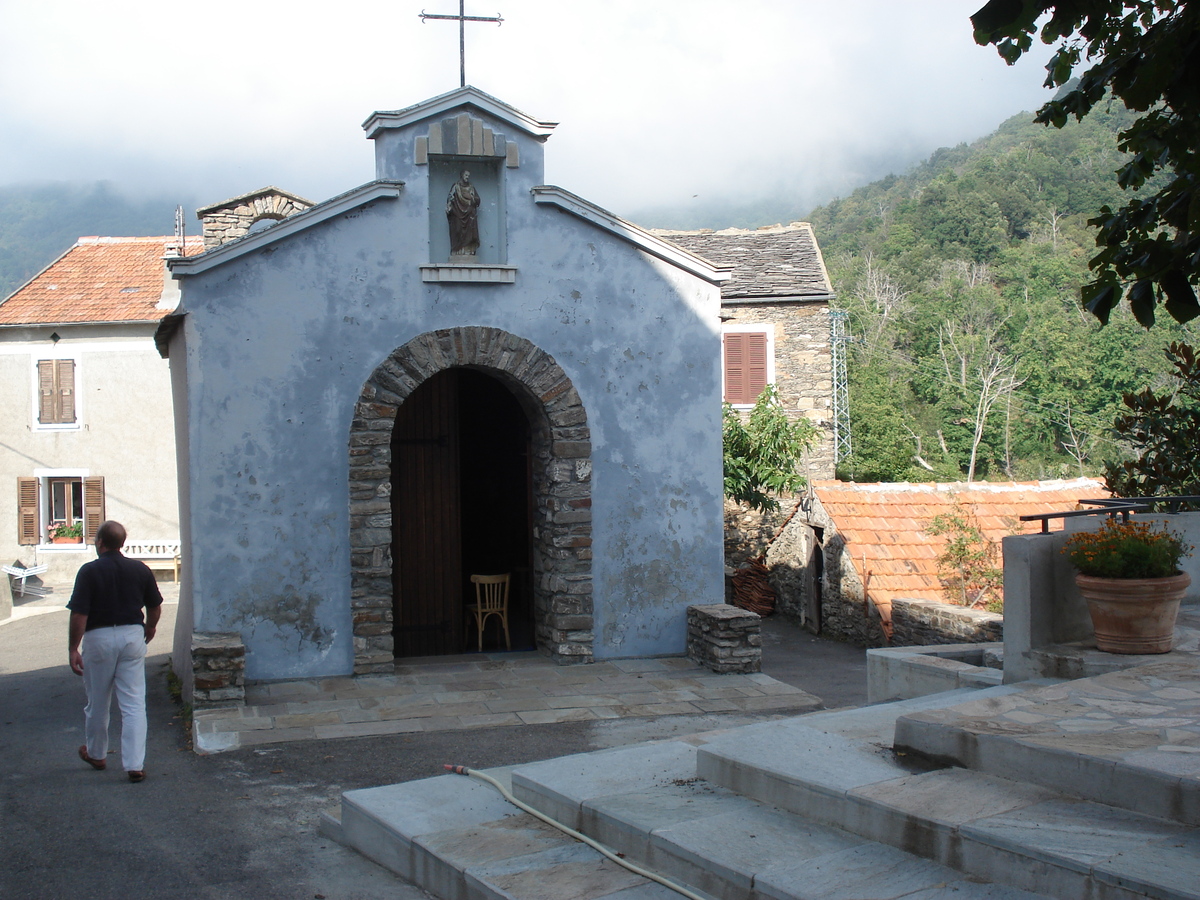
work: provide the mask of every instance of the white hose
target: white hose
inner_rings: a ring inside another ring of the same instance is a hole
[[[632,863],[585,835],[551,818],[514,797],[499,781],[484,773],[459,765],[444,764],[445,769],[455,774],[465,775],[487,783],[493,787],[508,801],[520,809],[573,838],[585,843],[615,863],[632,872],[664,886],[692,900],[711,900],[657,874]]]

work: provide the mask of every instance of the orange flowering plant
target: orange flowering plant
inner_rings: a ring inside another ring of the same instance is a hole
[[[1107,520],[1099,531],[1077,533],[1067,541],[1062,552],[1068,555],[1072,563],[1083,575],[1095,577],[1125,579],[1160,578],[1179,574],[1179,561],[1190,553],[1193,548],[1184,544],[1179,536],[1165,528],[1155,530],[1148,524],[1133,522],[1120,522],[1114,517]]]

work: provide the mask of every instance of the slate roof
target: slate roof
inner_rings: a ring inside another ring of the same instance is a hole
[[[722,300],[746,300],[794,298],[826,301],[832,298],[833,290],[811,224],[798,222],[785,226],[776,225],[752,230],[738,229],[687,231],[653,230],[653,233],[719,265],[732,267],[734,276],[722,286]]]
[[[75,245],[0,304],[0,325],[65,324],[108,322],[151,322],[160,320],[170,311],[156,308],[162,296],[165,270],[163,260],[167,245],[176,243],[174,237],[93,237],[80,237]],[[202,250],[202,238],[187,238],[187,254],[199,254]]]
[[[901,598],[946,601],[935,561],[948,540],[945,536],[934,536],[925,531],[935,516],[953,511],[955,500],[973,512],[987,538],[998,543],[1009,534],[1039,532],[1040,522],[1020,523],[1020,515],[1065,511],[1080,508],[1077,500],[1109,497],[1109,490],[1098,480],[1081,478],[1073,481],[927,484],[855,484],[832,481],[814,481],[815,496],[846,543],[846,551],[867,587],[867,596],[878,604]],[[1052,522],[1051,529],[1062,528]]]

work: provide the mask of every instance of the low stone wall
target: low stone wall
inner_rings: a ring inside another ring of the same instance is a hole
[[[976,609],[961,607],[933,601],[910,599],[894,599],[891,604],[893,633],[890,642],[890,646],[919,646],[1000,642],[1003,638],[1003,615]]]
[[[755,613],[724,604],[688,606],[687,613],[688,634],[687,653],[689,658],[717,673],[755,673],[761,671],[761,617]]]
[[[245,646],[238,633],[194,633],[192,637],[193,689],[191,701],[194,708],[235,705],[243,705],[245,700]]]

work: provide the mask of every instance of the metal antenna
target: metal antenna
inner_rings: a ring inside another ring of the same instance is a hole
[[[458,21],[460,36],[460,87],[466,87],[465,70],[465,21],[482,22],[494,22],[499,26],[504,21],[499,12],[495,17],[475,16],[465,16],[465,0],[459,0],[459,11],[458,15],[442,14],[428,14],[423,10],[419,15],[423,23],[428,19]]]
[[[185,219],[183,205],[178,205],[175,211],[174,220],[174,225],[175,239],[178,249],[179,256],[186,256]]]
[[[847,343],[851,340],[848,313],[843,310],[830,310],[830,340],[832,360],[834,454],[836,464],[852,454],[846,358]]]

